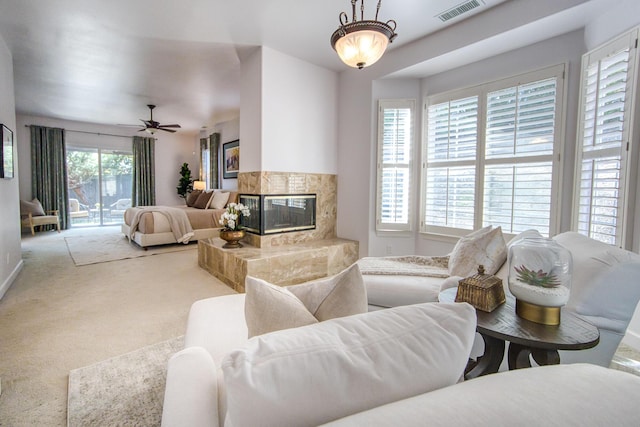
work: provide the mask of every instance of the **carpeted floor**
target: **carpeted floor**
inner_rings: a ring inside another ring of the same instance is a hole
[[[184,342],[183,336],[156,344],[86,367],[73,370],[69,373],[68,427],[112,426],[136,425],[134,426],[159,426],[161,421],[166,375],[167,362],[171,355],[183,348]]]
[[[70,256],[64,238],[95,234],[119,234],[119,227],[88,228],[78,228],[61,232],[38,232],[35,237],[24,234],[22,243],[24,268],[0,302],[0,376],[2,393],[0,397],[0,426],[65,426],[67,422],[67,385],[70,371],[176,337],[184,334],[189,307],[195,300],[234,292],[197,265],[197,251],[190,250],[76,267]]]
[[[64,237],[67,245],[69,252],[76,266],[86,265],[132,258],[155,255],[165,253],[197,249],[197,243],[193,242],[189,244],[173,244],[143,248],[134,243],[129,242],[127,238],[121,233],[104,234],[73,236]]]

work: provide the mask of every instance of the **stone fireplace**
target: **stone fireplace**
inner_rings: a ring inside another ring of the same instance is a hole
[[[244,279],[248,274],[282,286],[295,284],[336,274],[355,262],[358,258],[358,241],[336,238],[337,204],[337,175],[276,172],[256,172],[238,173],[238,191],[243,198],[241,202],[262,213],[253,218],[253,222],[243,223],[253,229],[248,232],[242,242],[245,247],[238,249],[222,249],[224,242],[218,238],[199,240],[198,245],[199,265],[237,291],[244,292]],[[276,209],[282,214],[271,218],[270,223],[263,215],[275,214]]]

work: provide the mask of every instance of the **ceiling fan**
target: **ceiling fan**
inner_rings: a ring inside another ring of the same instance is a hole
[[[181,128],[180,124],[175,124],[163,125],[158,122],[153,120],[153,109],[157,106],[149,104],[147,105],[150,110],[150,119],[148,120],[139,119],[144,123],[145,127],[139,131],[145,131],[153,135],[157,130],[161,130],[173,133],[177,131],[169,128]]]

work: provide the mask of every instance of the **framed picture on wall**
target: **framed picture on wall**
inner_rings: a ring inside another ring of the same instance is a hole
[[[0,178],[10,179],[14,177],[13,132],[9,128],[4,125],[1,125],[0,134],[1,132],[2,146],[2,150],[0,153]]]
[[[236,140],[223,144],[223,178],[226,179],[237,178],[238,173],[239,169],[239,140]]]

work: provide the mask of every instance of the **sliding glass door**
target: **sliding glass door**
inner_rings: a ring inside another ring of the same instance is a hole
[[[120,151],[103,149],[72,147],[67,147],[67,164],[69,195],[69,208],[72,226],[116,225],[122,223],[124,211],[131,206],[132,174],[132,153]]]

